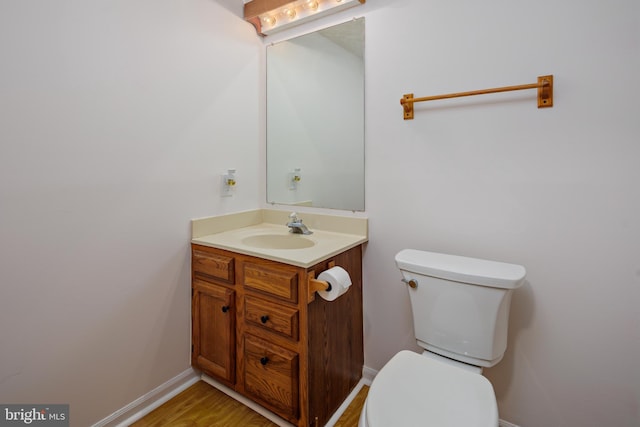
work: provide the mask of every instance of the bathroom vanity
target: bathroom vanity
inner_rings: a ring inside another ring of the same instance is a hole
[[[291,236],[280,217],[287,212],[261,210],[239,214],[246,217],[236,224],[237,217],[219,218],[216,224],[201,227],[194,222],[192,245],[192,365],[214,379],[252,400],[297,426],[323,426],[361,379],[363,363],[362,273],[362,245],[366,240],[366,219],[364,219],[364,235],[330,231],[313,227],[333,222],[310,214],[308,225],[315,233],[310,236]],[[326,301],[310,289],[309,281],[334,264],[343,268],[350,274],[352,284],[347,292],[333,301]],[[353,231],[352,226],[342,230]]]

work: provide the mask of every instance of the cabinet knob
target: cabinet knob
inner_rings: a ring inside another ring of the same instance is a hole
[[[269,358],[265,356],[263,357],[261,357],[260,362],[263,366],[267,364],[269,362]]]
[[[229,310],[231,308],[227,305],[228,306],[224,306],[223,305],[222,310],[223,313],[227,313]]]
[[[262,315],[260,318],[261,321],[264,325],[269,320],[269,316],[267,315]]]

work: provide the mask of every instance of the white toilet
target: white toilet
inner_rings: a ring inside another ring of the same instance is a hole
[[[481,374],[483,367],[492,367],[501,360],[506,349],[508,321],[512,291],[523,284],[526,272],[523,266],[450,255],[407,249],[399,252],[395,259],[409,290],[417,344],[426,350],[421,354],[404,350],[395,355],[379,372],[372,383],[360,417],[359,427],[421,426],[428,427],[497,427],[499,418],[492,384]]]

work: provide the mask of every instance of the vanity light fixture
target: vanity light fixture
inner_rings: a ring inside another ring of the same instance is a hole
[[[244,19],[254,25],[258,34],[264,36],[337,12],[360,4],[364,4],[367,0],[255,0],[251,0],[244,3]]]

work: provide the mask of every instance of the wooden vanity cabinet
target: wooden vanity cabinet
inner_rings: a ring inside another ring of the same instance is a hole
[[[363,366],[363,339],[361,245],[353,248],[309,268],[303,268],[204,246],[192,244],[192,365],[299,427],[324,425],[360,380]],[[329,261],[349,271],[353,283],[349,291],[334,301],[329,302],[308,293],[309,278],[329,268]]]

